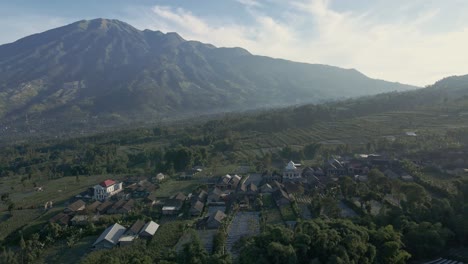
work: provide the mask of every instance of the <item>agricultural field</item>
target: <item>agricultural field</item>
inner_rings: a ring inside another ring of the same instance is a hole
[[[410,131],[417,131],[418,136],[433,135],[443,135],[449,129],[468,127],[468,120],[455,116],[444,117],[422,111],[413,111],[411,112],[391,112],[371,115],[334,122],[318,122],[305,127],[288,129],[277,132],[268,133],[252,132],[243,136],[237,143],[241,146],[233,153],[240,159],[255,156],[259,156],[276,151],[281,147],[287,146],[294,147],[294,146],[301,147],[313,143],[320,143],[324,145],[341,145],[345,144],[356,145],[364,145],[369,142],[379,138],[391,136],[397,138],[405,136],[405,132]]]
[[[64,177],[56,179],[39,181],[36,186],[42,187],[40,191],[36,190],[32,183],[27,182],[24,186],[20,184],[19,177],[12,177],[8,179],[2,179],[2,183],[0,186],[0,193],[9,193],[11,201],[15,204],[16,208],[43,208],[44,204],[49,201],[53,201],[54,205],[60,205],[72,197],[82,192],[104,180],[109,178],[117,180],[122,180],[126,175],[109,175],[104,175],[83,176],[75,177]],[[14,189],[10,188],[15,185]]]
[[[11,216],[9,212],[2,212],[0,215],[0,240],[5,239],[8,235],[16,230],[21,228],[29,224],[44,214],[44,210],[40,209],[26,209],[24,210],[13,210]]]
[[[253,236],[260,233],[259,212],[237,212],[234,216],[228,230],[228,234],[226,244],[227,250],[232,253],[232,248],[235,243],[241,238],[247,236]]]
[[[168,180],[160,185],[160,188],[156,191],[156,195],[159,197],[168,197],[173,195],[177,193],[178,192],[182,192],[186,194],[195,190],[198,185],[201,183],[197,180]]]

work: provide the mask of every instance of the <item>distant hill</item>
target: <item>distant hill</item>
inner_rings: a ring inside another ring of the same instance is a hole
[[[12,43],[0,46],[0,120],[3,130],[19,132],[43,130],[53,127],[56,133],[73,129],[87,130],[94,127],[119,125],[137,122],[151,122],[165,118],[173,118],[215,113],[319,102],[387,92],[413,89],[418,87],[372,79],[353,69],[344,69],[323,65],[299,63],[253,55],[241,48],[220,48],[194,41],[187,41],[177,34],[146,30],[141,31],[119,20],[97,19],[89,21],[85,20],[24,38]]]
[[[277,109],[262,113],[247,115],[233,115],[228,123],[233,124],[231,129],[241,131],[249,128],[253,130],[266,132],[291,128],[312,127],[318,122],[344,122],[351,119],[380,115],[394,115],[404,118],[425,120],[426,118],[433,119],[435,128],[443,128],[445,124],[457,119],[462,127],[468,114],[468,75],[448,77],[422,89],[400,92],[392,92],[322,104],[313,104]]]

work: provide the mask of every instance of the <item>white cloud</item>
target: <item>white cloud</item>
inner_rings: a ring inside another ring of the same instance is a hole
[[[255,0],[235,0],[239,3],[245,6],[250,8],[255,7],[261,7],[262,5],[259,1]]]
[[[187,39],[197,40],[218,46],[243,47],[255,54],[288,59],[303,62],[328,64],[348,68],[355,68],[372,77],[420,85],[429,84],[448,75],[461,74],[468,74],[468,53],[464,52],[468,44],[468,21],[465,17],[468,6],[464,1],[455,0],[458,4],[445,4],[435,1],[416,0],[410,2],[376,1],[364,8],[345,11],[333,9],[334,0],[294,0],[290,1],[270,0],[235,0],[245,8],[245,14],[251,18],[247,21],[239,21],[237,16],[222,14],[212,14],[208,17],[201,16],[185,9],[172,6],[154,6],[150,9],[146,6],[133,5],[121,15],[116,16],[141,29],[147,28],[167,32],[177,32]],[[0,16],[0,24],[9,26],[0,28],[0,43],[12,42],[22,37],[66,24],[79,19],[24,14],[17,16]],[[451,25],[443,25],[447,21],[451,21]]]
[[[154,6],[150,20],[140,21],[141,26],[164,31],[176,31],[186,38],[198,40],[220,46],[241,46],[255,54],[279,57],[304,62],[329,64],[349,68],[355,68],[372,77],[419,85],[429,84],[448,75],[461,74],[468,74],[467,53],[463,51],[468,44],[468,25],[446,32],[427,32],[427,28],[441,12],[435,7],[423,9],[417,14],[402,15],[389,21],[382,21],[376,11],[371,9],[364,12],[340,12],[330,9],[330,0],[298,0],[285,4],[282,19],[261,13],[265,8],[252,9],[251,6],[260,7],[260,2],[249,0],[237,0],[244,4],[254,23],[247,25],[243,23],[234,23],[221,17],[216,21],[205,19],[184,9],[165,6]],[[401,13],[410,6],[395,11]]]
[[[327,1],[318,0],[299,3],[297,4],[313,16],[319,28],[320,35],[316,38],[308,41],[323,48],[323,52],[316,56],[319,60],[332,64],[348,67],[354,67],[374,77],[422,85],[429,84],[445,76],[455,74],[468,74],[468,66],[465,62],[468,56],[463,56],[463,46],[468,45],[468,27],[459,28],[457,31],[432,33],[424,30],[425,26],[433,21],[440,11],[436,9],[430,9],[408,18],[397,18],[393,21],[385,23],[379,22],[370,14],[339,13],[330,9]],[[341,56],[335,57],[336,53]]]

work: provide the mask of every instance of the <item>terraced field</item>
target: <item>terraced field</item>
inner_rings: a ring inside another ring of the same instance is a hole
[[[464,128],[468,127],[468,119],[455,115],[442,115],[438,112],[433,112],[415,111],[407,112],[390,112],[382,114],[378,114],[344,120],[314,123],[304,127],[287,129],[277,132],[259,133],[261,132],[251,132],[242,136],[238,141],[239,146],[234,152],[235,156],[240,159],[244,159],[254,156],[260,156],[266,153],[276,151],[281,148],[286,146],[295,147],[302,147],[308,144],[315,143],[320,143],[326,145],[337,145],[342,144],[359,145],[363,145],[370,141],[386,136],[401,137],[405,137],[405,132],[410,131],[417,131],[418,136],[433,135],[444,135],[448,129]]]

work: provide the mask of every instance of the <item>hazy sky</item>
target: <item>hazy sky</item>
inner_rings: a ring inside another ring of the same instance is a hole
[[[0,44],[11,42],[22,37],[79,20],[102,17],[120,19],[140,29],[146,28],[165,32],[174,31],[187,39],[197,40],[219,46],[241,46],[256,54],[305,62],[326,64],[356,69],[371,77],[423,86],[434,82],[446,76],[468,74],[468,1],[462,0],[272,0],[84,0],[77,1],[56,0],[0,0]]]

